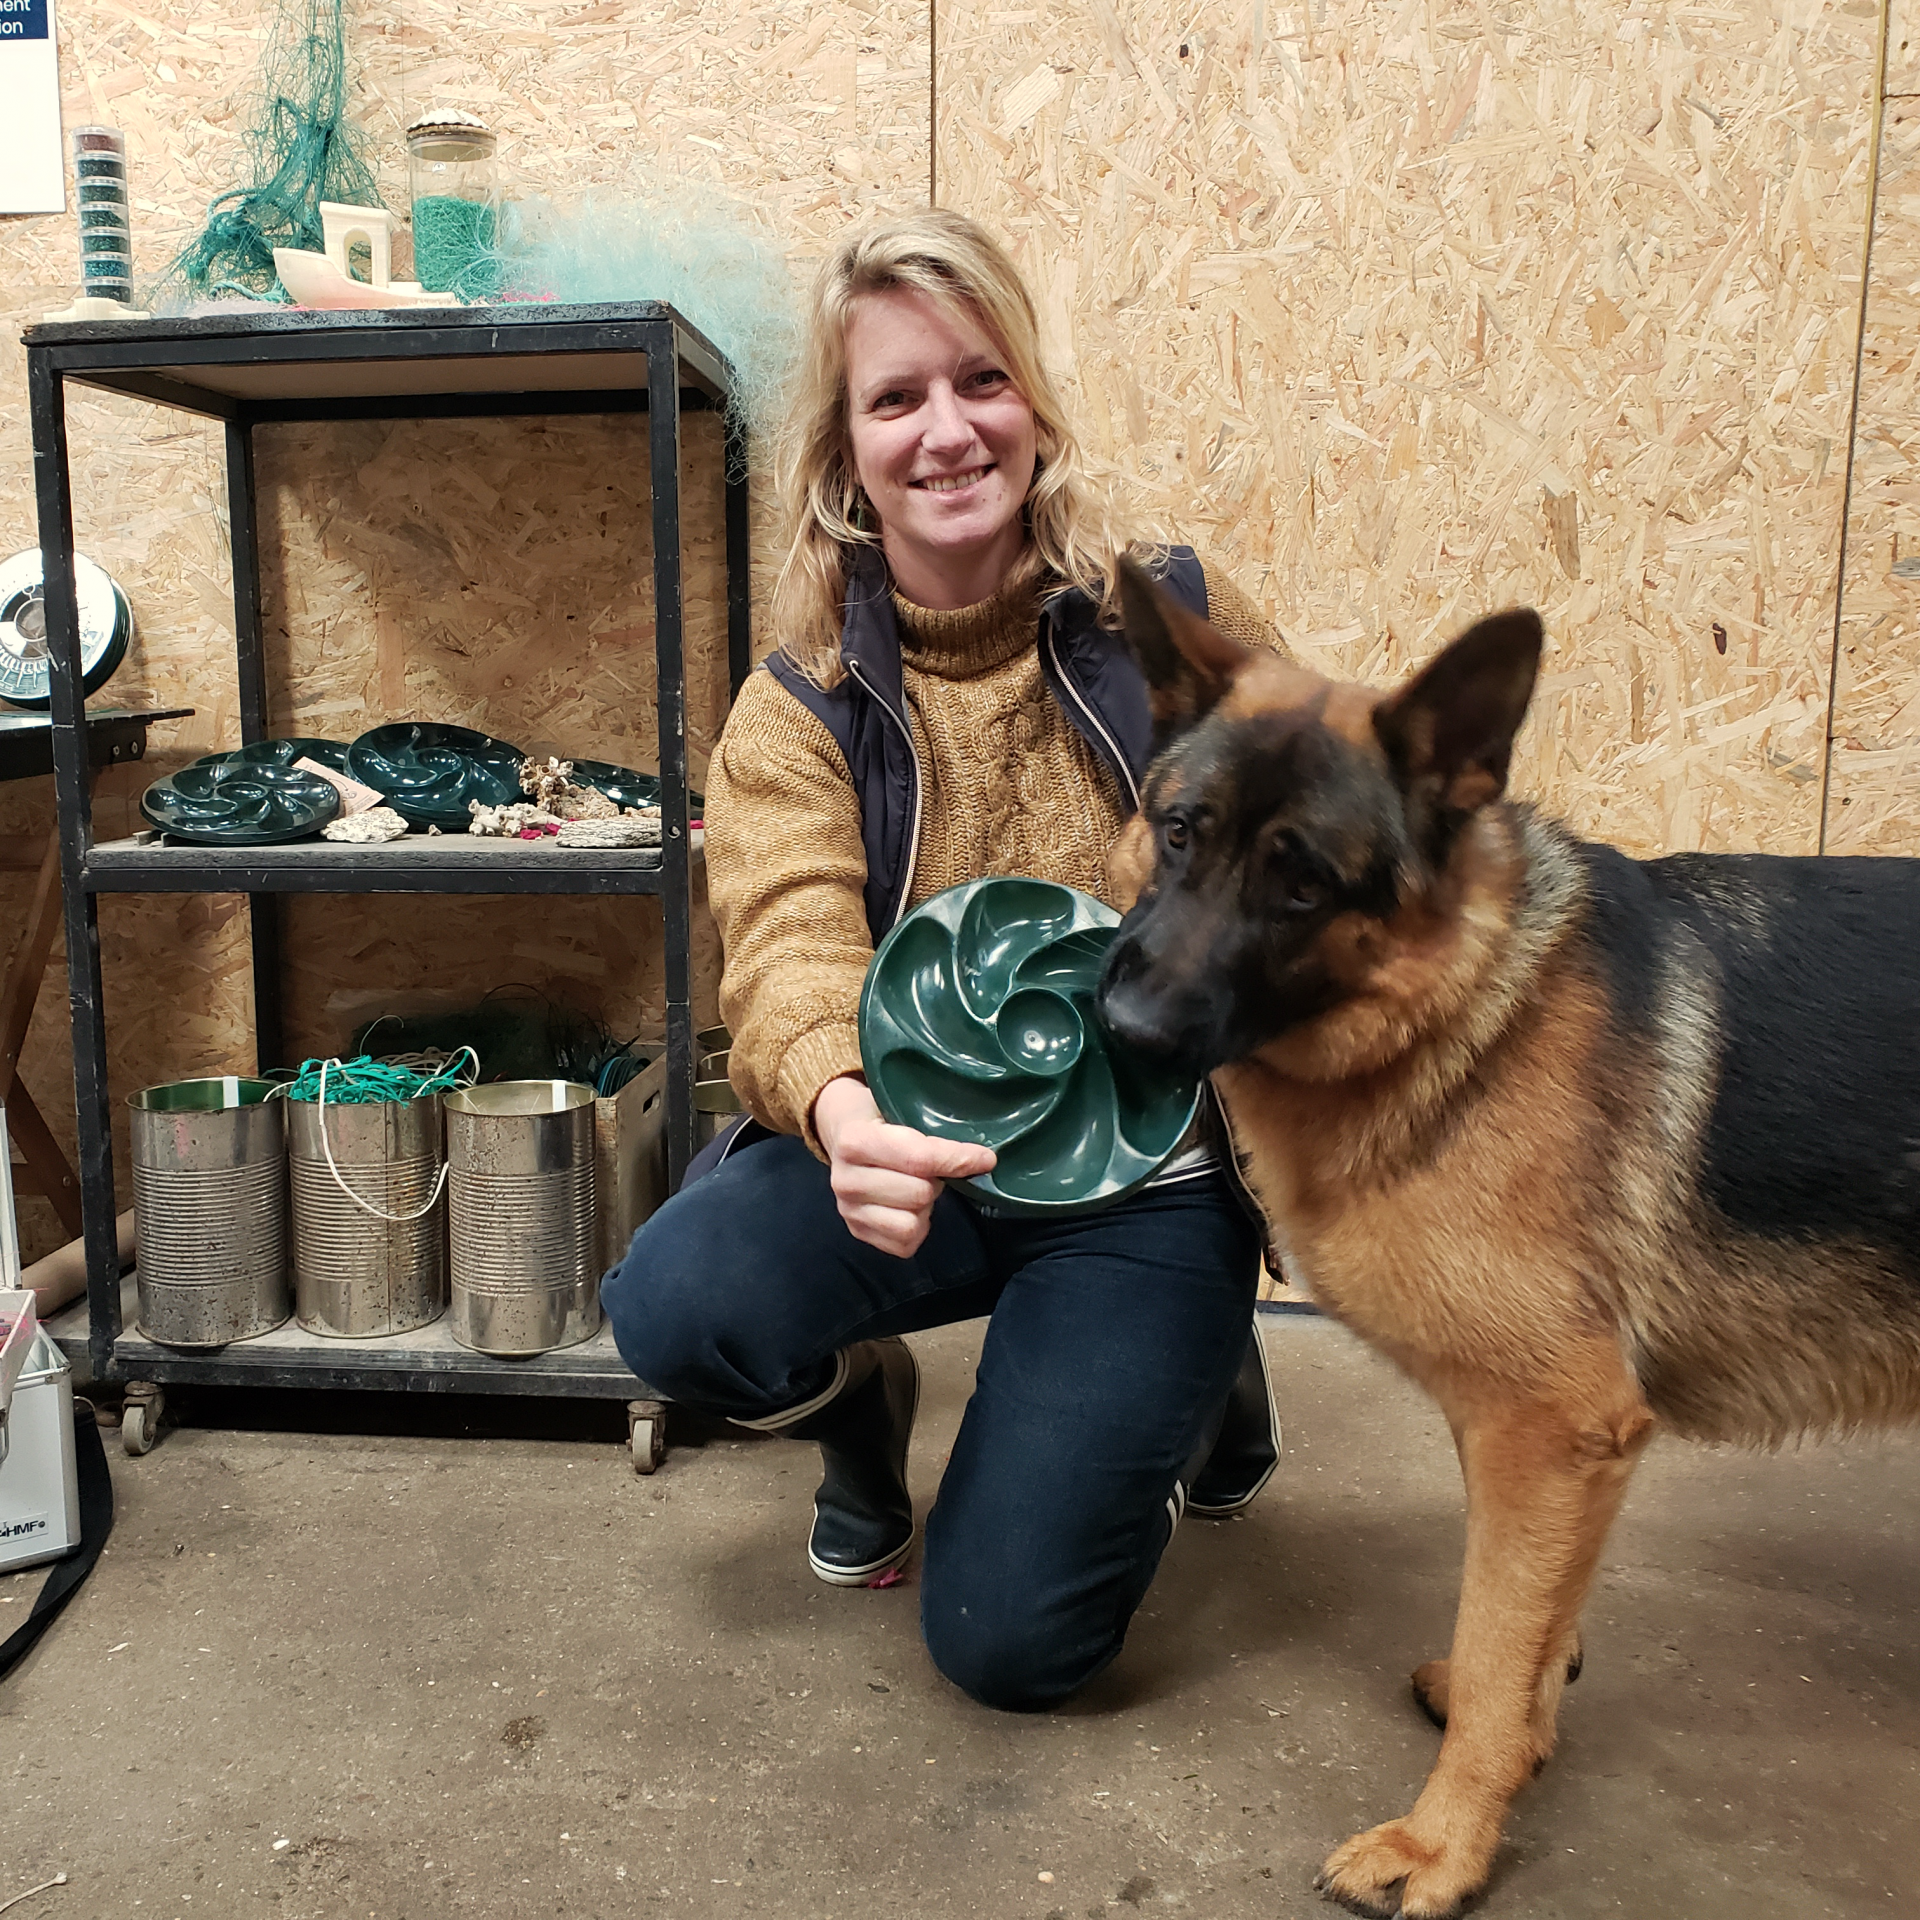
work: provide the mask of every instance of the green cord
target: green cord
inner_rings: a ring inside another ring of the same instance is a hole
[[[470,1047],[462,1047],[436,1072],[422,1075],[406,1067],[382,1062],[363,1055],[349,1061],[308,1059],[284,1089],[286,1099],[310,1102],[319,1101],[324,1076],[326,1104],[406,1103],[427,1095],[441,1093],[474,1084],[478,1076],[478,1058]]]

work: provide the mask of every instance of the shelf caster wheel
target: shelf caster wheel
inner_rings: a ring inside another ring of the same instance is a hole
[[[653,1474],[665,1457],[667,1408],[663,1402],[642,1400],[628,1403],[630,1449],[634,1471],[642,1475]]]
[[[121,1432],[124,1451],[131,1457],[140,1457],[150,1452],[157,1438],[165,1403],[163,1389],[148,1383],[129,1383],[122,1413]]]

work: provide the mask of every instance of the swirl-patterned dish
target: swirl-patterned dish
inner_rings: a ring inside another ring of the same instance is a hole
[[[657,776],[594,760],[574,760],[572,764],[572,782],[603,794],[624,809],[660,806],[660,782]],[[704,802],[702,794],[688,789],[689,817],[697,819],[702,816]]]
[[[382,794],[385,803],[416,828],[437,827],[444,832],[466,832],[470,823],[469,802],[498,808],[524,799],[518,773],[527,756],[518,748],[472,729],[436,723],[404,722],[381,726],[359,736],[348,750],[348,770],[351,777]]]
[[[198,766],[229,763],[291,767],[298,759],[308,759],[339,774],[347,775],[349,749],[346,743],[315,737],[302,736],[263,740],[232,750],[205,755],[192,764]]]
[[[217,759],[195,763],[148,786],[139,803],[145,819],[175,839],[212,846],[270,845],[300,839],[318,832],[341,809],[340,791],[316,775],[289,767]]]
[[[939,1137],[988,1145],[999,1158],[990,1175],[952,1184],[982,1202],[1013,1213],[1052,1214],[1091,1210],[1121,1199],[1156,1173],[1182,1139],[1197,1107],[1200,1088],[1119,1049],[1097,1020],[1093,998],[1118,915],[1099,901],[1062,885],[1020,878],[988,878],[949,889],[906,916],[884,939],[868,971],[859,1011],[863,1066],[884,1117]]]

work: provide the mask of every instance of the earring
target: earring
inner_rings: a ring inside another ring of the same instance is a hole
[[[851,524],[859,533],[870,534],[876,530],[877,520],[870,498],[863,487],[856,486],[851,510],[848,517]]]

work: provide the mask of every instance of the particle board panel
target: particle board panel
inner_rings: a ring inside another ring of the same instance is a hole
[[[1826,813],[1826,847],[1836,853],[1920,854],[1920,567],[1920,248],[1920,98],[1893,98],[1885,110],[1852,471]]]
[[[1159,0],[1116,0],[1068,17],[941,0],[936,133],[937,196],[1002,230],[1035,283],[1050,343],[1090,442],[1145,523],[1200,545],[1263,601],[1303,660],[1339,675],[1398,676],[1485,609],[1522,601],[1543,609],[1553,642],[1515,778],[1588,831],[1637,850],[1816,845],[1878,16],[1812,0],[1622,9],[1575,0],[1504,10],[1458,0],[1229,5],[1199,17]]]
[[[1886,27],[1885,90],[1889,95],[1920,94],[1920,5],[1914,0],[1886,0]]]

